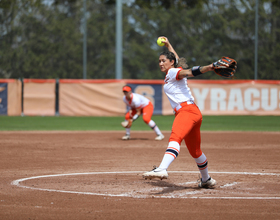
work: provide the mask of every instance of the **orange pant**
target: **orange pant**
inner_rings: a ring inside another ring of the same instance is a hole
[[[143,116],[143,121],[147,124],[149,123],[152,117],[154,108],[152,103],[150,101],[149,104],[143,108],[141,110],[142,118]],[[132,109],[132,113],[128,112],[126,113],[125,118],[126,120],[130,119],[136,114],[136,110],[134,109]]]
[[[202,116],[200,111],[198,107],[194,104],[191,104],[183,103],[181,104],[182,108],[177,111],[175,115],[175,118],[173,123],[171,135],[169,139],[169,143],[171,141],[175,141],[179,143],[181,145],[182,140],[185,140],[186,145],[189,151],[189,152],[193,158],[197,158],[201,156],[202,155],[201,146],[201,140],[200,129],[202,121]]]

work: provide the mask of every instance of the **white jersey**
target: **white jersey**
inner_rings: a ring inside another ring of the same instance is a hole
[[[136,93],[131,93],[131,99],[129,102],[126,98],[126,96],[123,97],[123,100],[126,104],[128,106],[132,109],[139,109],[139,108],[141,109],[148,105],[150,101],[145,97]]]
[[[168,98],[173,109],[175,108],[181,103],[185,102],[190,101],[194,102],[194,97],[193,97],[189,88],[187,84],[187,78],[179,79],[178,80],[178,75],[182,68],[171,68],[166,75],[164,82],[165,82],[164,89],[164,91]]]

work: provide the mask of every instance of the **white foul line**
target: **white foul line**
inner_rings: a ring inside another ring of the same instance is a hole
[[[43,178],[55,177],[68,176],[87,175],[104,174],[115,174],[136,173],[142,173],[143,171],[119,171],[115,172],[98,172],[76,173],[62,174],[46,175],[24,178],[12,181],[11,184],[16,186],[29,189],[45,191],[52,192],[71,193],[74,194],[95,195],[103,196],[116,197],[126,197],[141,198],[145,198],[145,196],[133,196],[129,194],[125,193],[126,194],[110,194],[86,192],[71,191],[59,190],[49,189],[37,188],[26,186],[20,185],[20,183],[29,180]],[[190,197],[177,197],[179,198],[200,199],[239,199],[272,200],[276,200],[280,199],[280,197],[279,196],[271,197],[209,197],[205,196],[205,197],[201,196],[197,197],[198,196],[192,196]],[[209,173],[224,174],[249,175],[259,175],[263,176],[267,175],[272,176],[280,176],[280,174],[276,173],[265,173],[245,172],[211,172]],[[168,171],[171,173],[199,173],[196,171]],[[176,197],[170,196],[152,196],[155,198],[174,198]]]

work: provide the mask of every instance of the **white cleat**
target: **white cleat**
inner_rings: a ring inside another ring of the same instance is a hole
[[[206,182],[202,182],[202,179],[198,180],[199,182],[198,187],[203,188],[211,188],[215,186],[216,184],[216,180],[214,180],[214,179],[210,177]]]
[[[122,137],[122,140],[129,140],[130,139],[130,135],[126,134],[126,135]]]
[[[158,178],[162,180],[162,179],[166,179],[168,178],[168,174],[166,170],[164,169],[162,169],[154,167],[155,168],[151,171],[147,172],[143,174],[143,178],[148,179]]]
[[[162,134],[158,135],[155,139],[156,140],[163,140],[164,139],[164,135]]]

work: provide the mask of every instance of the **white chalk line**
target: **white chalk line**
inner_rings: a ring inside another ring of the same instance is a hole
[[[118,194],[103,193],[85,192],[71,191],[61,190],[49,189],[37,188],[28,186],[24,186],[19,183],[29,180],[43,178],[57,177],[68,176],[87,175],[106,174],[120,174],[141,173],[144,171],[117,171],[115,172],[96,172],[76,173],[62,174],[44,175],[25,178],[20,179],[12,181],[11,184],[19,187],[24,188],[35,190],[45,191],[52,192],[69,193],[73,194],[96,195],[100,196],[119,197],[145,198],[152,196],[148,196],[143,195],[136,196],[132,195],[128,193]],[[245,197],[231,197],[219,196],[215,197],[207,196],[177,196],[179,195],[173,196],[159,196],[153,195],[152,198],[176,198],[199,199],[236,199],[234,200],[240,199],[263,200],[279,200],[280,198],[279,196],[271,197],[249,197],[251,196]],[[276,173],[268,173],[246,172],[210,172],[208,173],[221,174],[225,174],[246,175],[250,175],[271,176],[280,176],[280,174]],[[184,173],[197,174],[197,171],[169,171],[169,173]],[[234,182],[221,186],[222,188],[238,184]],[[185,193],[185,195],[197,194],[198,191],[193,192]],[[191,184],[196,182],[187,182],[183,184]]]
[[[239,183],[236,182],[232,182],[234,183],[229,183],[222,186],[220,186],[220,188],[224,188],[236,185]]]

